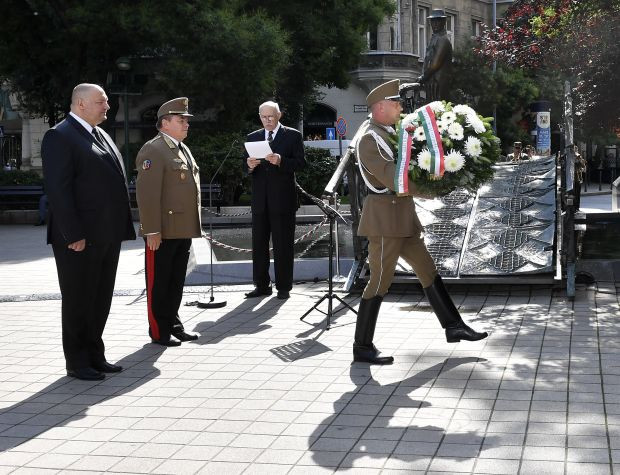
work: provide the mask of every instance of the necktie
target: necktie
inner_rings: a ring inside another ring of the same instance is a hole
[[[96,127],[95,126],[92,130],[93,135],[98,143],[107,151],[109,156],[112,160],[113,163],[122,174],[123,174],[122,168],[119,162],[115,152],[111,149],[108,143]]]
[[[189,170],[193,175],[193,168],[191,156],[182,142],[179,142],[179,147],[183,153],[186,159],[187,165]]]
[[[273,140],[273,131],[269,131],[268,136],[268,141],[270,144]]]

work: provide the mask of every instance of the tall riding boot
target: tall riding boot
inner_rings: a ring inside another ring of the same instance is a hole
[[[483,339],[488,336],[488,332],[476,332],[464,323],[459,313],[447,291],[440,276],[437,274],[431,286],[423,289],[429,302],[435,313],[441,325],[445,330],[446,338],[448,343],[458,342],[461,340],[475,341]]]
[[[394,360],[392,356],[382,357],[378,356],[379,352],[373,343],[374,334],[379,311],[383,298],[382,296],[376,296],[370,299],[362,299],[358,311],[353,349],[354,362],[364,362],[381,365],[388,364],[392,364]]]

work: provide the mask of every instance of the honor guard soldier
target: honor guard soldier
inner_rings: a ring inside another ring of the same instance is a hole
[[[380,356],[373,342],[380,305],[392,282],[398,258],[402,257],[410,264],[419,280],[432,307],[445,332],[448,343],[463,340],[479,340],[487,337],[487,333],[476,332],[465,324],[447,292],[421,236],[423,228],[417,216],[413,196],[417,191],[415,184],[410,180],[407,195],[397,195],[394,190],[396,167],[395,161],[396,151],[393,145],[396,133],[392,126],[399,120],[402,110],[399,93],[399,80],[393,80],[376,87],[367,97],[367,103],[372,115],[371,119],[361,126],[366,129],[357,144],[356,151],[360,173],[369,191],[364,202],[357,235],[368,237],[368,259],[370,270],[370,278],[364,290],[358,312],[353,349],[354,361],[376,364],[390,364],[394,361],[392,356]]]
[[[189,149],[182,141],[187,137],[189,125],[188,98],[180,97],[164,103],[159,109],[157,115],[158,135],[143,145],[136,158],[137,177],[136,190],[140,219],[140,233],[145,239],[145,264],[149,333],[153,342],[166,346],[178,346],[183,341],[197,340],[198,335],[186,333],[178,314],[183,293],[183,289],[192,238],[201,237],[201,205],[199,169]]]

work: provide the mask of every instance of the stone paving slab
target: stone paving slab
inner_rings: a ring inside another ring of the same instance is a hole
[[[36,270],[39,276],[31,294],[54,288],[55,267],[35,235],[15,243],[8,260],[6,245],[0,253],[0,280],[12,287],[0,304],[0,473],[310,474],[333,473],[374,474],[615,474],[620,467],[620,369],[617,291],[613,283],[579,288],[574,302],[568,301],[560,290],[524,286],[452,287],[453,298],[467,321],[491,333],[487,341],[448,344],[421,292],[415,288],[395,288],[382,307],[376,335],[376,346],[397,358],[393,366],[380,367],[350,363],[355,317],[352,311],[339,311],[326,332],[323,315],[315,310],[302,323],[298,318],[326,292],[325,283],[294,285],[291,298],[283,302],[273,297],[250,301],[242,298],[249,286],[215,287],[216,300],[227,300],[226,307],[210,310],[185,305],[180,310],[187,329],[202,333],[199,340],[168,349],[151,344],[147,338],[146,303],[138,291],[115,297],[105,335],[108,360],[122,364],[125,370],[100,382],[82,382],[66,377],[60,338],[60,301],[49,296],[44,299],[14,299]],[[126,270],[120,288],[139,290],[144,277],[135,271],[141,249],[128,247],[120,259]],[[191,301],[207,289],[187,287],[184,302]],[[344,298],[356,308],[360,297],[352,294]]]

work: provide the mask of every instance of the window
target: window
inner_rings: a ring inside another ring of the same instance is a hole
[[[400,12],[400,8],[395,15],[390,18],[390,50],[395,51],[401,51],[401,43],[400,45],[401,37]]]
[[[456,21],[456,16],[451,14],[447,13],[446,26],[447,35],[451,43],[454,44],[455,33]]]
[[[428,41],[428,35],[427,18],[430,10],[426,7],[419,7],[418,10],[417,37],[418,55],[421,60],[425,57],[425,53]]]
[[[375,27],[374,29],[368,32],[367,33],[367,44],[368,50],[375,51],[377,50],[377,30]]]
[[[476,38],[480,36],[482,32],[482,23],[481,21],[476,19],[472,19],[471,21],[472,37]]]

